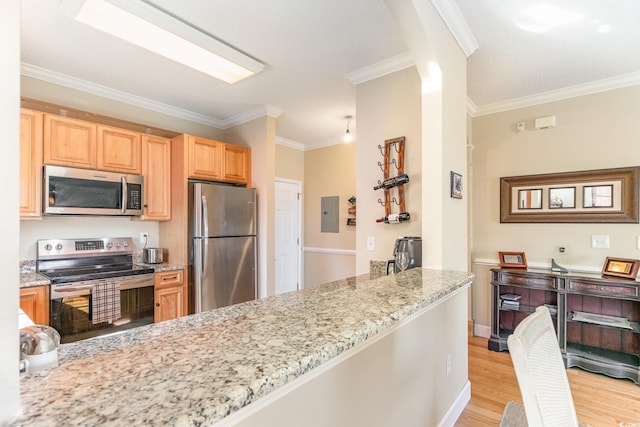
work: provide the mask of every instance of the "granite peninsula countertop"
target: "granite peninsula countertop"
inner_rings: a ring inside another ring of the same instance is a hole
[[[60,366],[44,375],[21,376],[21,414],[16,424],[25,426],[96,425],[209,425],[233,413],[403,320],[472,282],[475,276],[471,273],[425,269],[412,269],[399,274],[377,277],[367,274],[165,322],[145,326],[116,335],[89,339],[81,342],[62,345],[59,351]]]

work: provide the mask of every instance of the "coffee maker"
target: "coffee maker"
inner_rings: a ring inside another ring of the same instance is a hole
[[[421,267],[422,255],[422,244],[421,237],[409,236],[397,238],[394,246],[393,253],[394,258],[387,261],[387,274],[396,273],[409,269],[417,267]]]

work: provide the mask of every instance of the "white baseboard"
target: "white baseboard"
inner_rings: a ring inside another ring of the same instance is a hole
[[[460,416],[464,410],[471,397],[471,384],[468,380],[467,382],[457,397],[454,402],[438,425],[438,427],[453,427]]]
[[[474,336],[478,336],[486,338],[489,338],[491,334],[491,330],[490,326],[475,324],[473,332]]]

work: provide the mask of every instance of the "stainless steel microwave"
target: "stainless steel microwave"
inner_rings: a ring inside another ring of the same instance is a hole
[[[44,166],[43,209],[44,214],[65,215],[81,215],[130,216],[141,215],[143,210],[143,176],[137,175],[46,165]]]

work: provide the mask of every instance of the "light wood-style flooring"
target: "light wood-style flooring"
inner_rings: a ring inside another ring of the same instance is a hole
[[[511,360],[508,352],[494,352],[487,349],[487,338],[469,336],[469,379],[471,383],[471,399],[455,425],[459,427],[471,427],[498,426],[505,404],[511,400],[522,403],[521,397]],[[640,387],[629,380],[614,379],[603,375],[590,373],[578,368],[571,368],[567,371],[579,423],[589,424],[593,427],[640,427]]]

